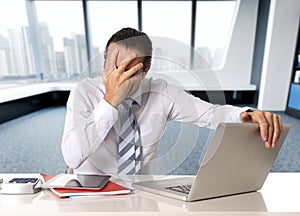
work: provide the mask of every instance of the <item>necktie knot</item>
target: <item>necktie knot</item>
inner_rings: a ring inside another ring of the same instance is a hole
[[[127,110],[132,109],[133,106],[137,104],[137,102],[131,98],[129,98],[125,99],[122,103],[123,107]]]

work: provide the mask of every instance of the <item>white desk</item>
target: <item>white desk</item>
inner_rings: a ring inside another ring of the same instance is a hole
[[[33,195],[0,195],[0,215],[52,215],[120,215],[186,215],[245,215],[254,216],[275,215],[300,215],[300,173],[270,173],[262,189],[258,192],[232,196],[189,203],[141,191],[137,191],[133,194],[116,196],[90,198],[73,200],[69,199],[59,199],[49,191],[46,190]]]
[[[73,87],[75,84],[71,82],[67,83],[41,83],[25,84],[21,85],[15,84],[9,84],[5,85],[1,84],[0,93],[0,103],[2,103],[27,97],[44,93],[56,91],[70,91]]]

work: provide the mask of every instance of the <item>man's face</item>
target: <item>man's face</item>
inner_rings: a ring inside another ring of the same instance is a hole
[[[144,57],[141,53],[134,49],[130,49],[123,46],[115,43],[111,43],[108,47],[106,57],[106,61],[108,57],[109,59],[110,57],[112,52],[116,49],[120,50],[119,51],[116,62],[115,63],[116,68],[118,68],[121,63],[129,56],[133,54],[136,54],[137,57],[130,62],[125,69],[125,71],[129,70],[129,69],[138,64],[144,62]],[[146,68],[148,69],[145,71],[142,69],[136,72],[134,75],[139,73],[146,72],[150,69]]]
[[[129,49],[119,44],[112,43],[108,46],[105,61],[104,70],[104,74],[103,74],[106,87],[113,89],[117,92],[115,96],[117,95],[117,98],[127,98],[134,94],[138,89],[142,80],[145,77],[146,73],[149,69],[145,70],[144,71],[139,64],[144,62],[144,56],[139,52],[135,49]],[[135,56],[134,60],[132,58]],[[138,68],[142,69],[137,70]],[[131,70],[129,69],[134,68]],[[123,65],[123,67],[120,66]]]

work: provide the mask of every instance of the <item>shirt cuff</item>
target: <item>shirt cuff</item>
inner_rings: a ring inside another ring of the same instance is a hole
[[[106,134],[109,129],[113,126],[118,119],[118,111],[105,100],[103,99],[97,104],[93,112],[94,120],[96,123],[97,128],[100,133],[104,133]]]
[[[251,109],[252,110],[256,110],[254,108],[250,107],[243,107],[238,109],[240,110],[237,112],[237,116],[236,114],[234,118],[236,119],[234,121],[241,123],[242,123],[240,116],[242,112],[244,112]]]

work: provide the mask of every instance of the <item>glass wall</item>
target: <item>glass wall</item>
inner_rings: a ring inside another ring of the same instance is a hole
[[[144,1],[142,7],[142,17],[143,31],[152,37],[153,45],[153,57],[152,72],[158,72],[163,71],[164,73],[174,71],[182,71],[186,67],[190,67],[190,54],[191,30],[191,21],[192,1]]]
[[[42,51],[42,55],[39,60],[43,62],[43,79],[49,80],[66,79],[75,79],[82,71],[86,69],[88,64],[86,39],[85,35],[82,5],[81,1],[35,1],[37,17],[37,33],[39,36],[40,44],[37,44]]]
[[[112,34],[124,27],[130,27],[138,29],[138,24],[137,5],[136,1],[90,1],[88,2],[91,37],[93,46],[98,47],[102,51],[104,50],[106,43]]]
[[[192,1],[159,1],[143,0],[139,8],[137,0],[117,1],[94,0],[87,1],[87,13],[84,15],[83,1],[61,0],[52,1],[36,0],[12,0],[3,2],[0,8],[0,81],[20,80],[49,81],[77,80],[82,74],[86,75],[97,74],[103,67],[103,52],[107,41],[112,34],[123,27],[132,27],[138,29],[139,25],[149,36],[167,38],[171,40],[173,44],[191,48],[191,44],[195,44],[196,50],[203,55],[214,69],[221,69],[226,58],[226,51],[234,19],[236,1],[224,1],[220,0],[212,1],[197,1],[196,12],[196,17],[192,17]],[[173,56],[173,62],[178,61],[189,66],[189,52],[183,56]],[[176,67],[160,66],[169,63],[159,62],[155,70],[167,69],[176,70]],[[154,47],[154,55],[168,55],[159,47]],[[192,38],[191,25],[193,18],[195,22],[195,34]],[[88,41],[85,32],[89,32]],[[162,39],[161,44],[167,45]],[[195,42],[190,40],[195,37]],[[182,54],[178,48],[178,54]],[[137,14],[139,9],[142,13]],[[154,62],[159,60],[154,58]]]
[[[28,24],[26,11],[25,2],[24,0],[13,0],[9,1],[2,2],[0,9],[0,81],[7,81],[17,79],[22,79],[30,77],[34,79],[36,72],[33,56],[32,42],[30,39],[29,29]]]
[[[138,29],[138,25],[137,2],[135,1],[88,1],[89,20],[89,24],[91,36],[91,51],[92,55],[90,63],[93,67],[93,72],[92,76],[96,76],[101,73],[104,65],[104,58],[103,56],[105,48],[107,42],[111,36],[113,34],[122,28],[129,27],[133,28]],[[83,76],[89,75],[86,72]]]
[[[143,31],[152,36],[166,37],[177,40],[188,45],[190,44],[191,34],[191,1],[144,1],[142,7],[142,11]]]
[[[236,6],[237,1],[197,1],[196,23],[195,48],[201,55],[205,57],[209,65],[211,65],[212,69],[217,70],[223,67],[226,56],[226,49],[229,43],[230,34],[234,23],[234,18]]]

